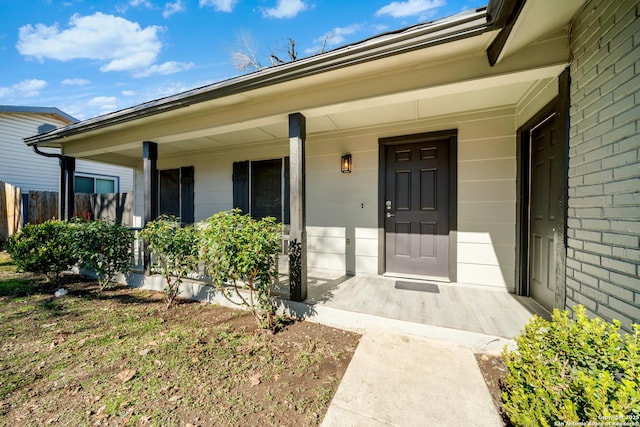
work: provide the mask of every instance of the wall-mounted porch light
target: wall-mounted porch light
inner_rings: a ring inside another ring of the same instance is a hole
[[[344,173],[351,173],[352,169],[352,158],[351,154],[345,154],[341,156],[341,172]]]

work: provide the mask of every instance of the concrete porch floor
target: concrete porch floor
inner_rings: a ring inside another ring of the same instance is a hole
[[[380,276],[346,276],[327,271],[312,270],[308,271],[308,297],[304,302],[314,314],[322,310],[331,309],[401,321],[471,332],[510,339],[517,336],[534,313],[548,317],[542,308],[530,298],[516,296],[505,291],[453,283],[447,283],[402,279]],[[288,295],[288,283],[287,266],[280,262],[280,282],[275,294]]]
[[[534,313],[549,319],[549,314],[531,298],[516,296],[503,290],[453,283],[447,283],[402,279],[380,276],[349,276],[325,270],[308,270],[308,298],[302,303],[289,301],[288,265],[281,257],[279,265],[279,280],[272,294],[279,298],[279,310],[293,316],[334,327],[362,332],[373,329],[383,329],[463,346],[478,352],[500,352],[504,345],[514,346],[513,338],[517,336]],[[182,283],[181,297],[235,307],[201,277]],[[142,274],[134,274],[122,279],[131,286],[162,291],[166,284],[160,276],[146,276]]]

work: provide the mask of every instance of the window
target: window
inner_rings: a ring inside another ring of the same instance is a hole
[[[284,158],[258,161],[249,161],[237,162],[233,164],[233,206],[241,209],[243,213],[249,213],[257,219],[269,216],[275,217],[278,221],[289,224],[289,157]]]
[[[159,171],[159,214],[173,215],[179,217],[180,215],[180,169],[172,169],[168,170],[163,170]]]
[[[76,193],[88,193],[92,194],[97,193],[114,193],[118,192],[118,177],[95,176],[84,174],[76,174],[74,178],[74,189]]]
[[[180,168],[163,170],[158,171],[158,214],[174,215],[181,218],[182,223],[189,224],[194,222],[194,167],[184,167]]]

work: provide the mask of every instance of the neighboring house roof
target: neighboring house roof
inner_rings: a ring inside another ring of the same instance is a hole
[[[194,104],[319,74],[342,68],[365,63],[477,35],[493,29],[493,23],[483,7],[431,22],[423,23],[386,33],[326,52],[276,66],[265,68],[258,71],[148,102],[125,109],[86,120],[48,133],[25,138],[25,142],[30,145],[74,135],[188,106]]]
[[[0,105],[0,148],[2,152],[2,161],[0,161],[0,181],[8,183],[18,187],[25,191],[58,191],[60,178],[60,169],[58,161],[58,151],[51,150],[44,156],[39,155],[23,143],[23,138],[37,132],[41,133],[79,122],[76,118],[55,107],[50,107],[15,105]],[[104,163],[86,163],[81,159],[76,164],[76,171],[88,176],[108,179],[119,178],[115,182],[122,191],[130,191],[133,187],[133,176],[132,171]]]
[[[6,105],[0,105],[0,113],[21,113],[30,114],[51,115],[56,116],[64,121],[74,124],[79,122],[79,120],[72,116],[55,107],[22,106]]]

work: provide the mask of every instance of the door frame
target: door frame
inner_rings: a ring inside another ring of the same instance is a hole
[[[447,130],[390,137],[379,138],[379,164],[378,169],[379,173],[378,196],[378,225],[380,242],[378,251],[379,265],[378,273],[382,275],[386,272],[386,242],[384,229],[385,225],[385,200],[386,152],[388,146],[432,141],[448,139],[449,143],[449,254],[448,259],[449,279],[452,283],[457,281],[457,156],[457,129]]]
[[[515,268],[516,294],[523,296],[530,296],[529,275],[529,246],[530,220],[531,150],[530,135],[532,130],[552,114],[555,114],[558,143],[562,145],[565,165],[561,185],[559,200],[559,238],[556,243],[555,274],[556,272],[555,308],[564,309],[566,305],[566,270],[567,244],[568,192],[569,138],[569,90],[570,81],[568,67],[558,77],[559,94],[517,130],[516,160],[517,164],[516,181],[516,264]]]

